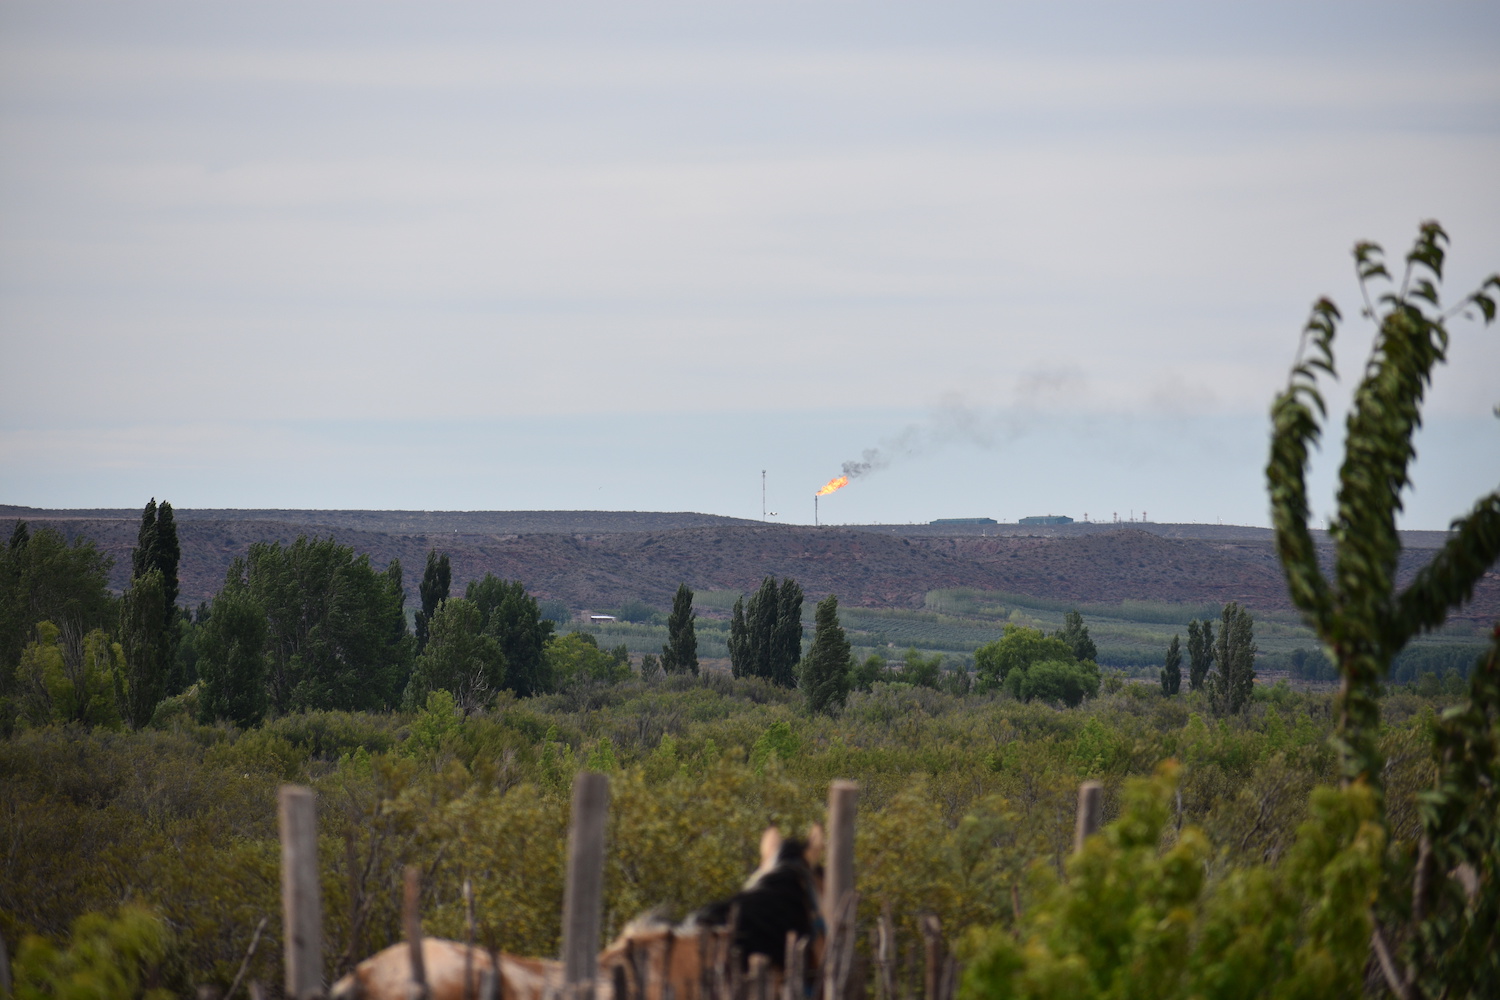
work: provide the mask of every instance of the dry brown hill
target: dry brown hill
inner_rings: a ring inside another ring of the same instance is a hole
[[[231,562],[256,541],[290,542],[300,534],[336,537],[383,568],[393,557],[401,559],[412,596],[429,548],[450,553],[456,589],[487,572],[523,581],[534,594],[566,601],[574,609],[611,608],[633,598],[664,608],[681,580],[698,590],[752,590],[765,575],[794,576],[812,598],[835,592],[846,606],[917,607],[933,588],[970,587],[1093,604],[1145,599],[1192,604],[1236,600],[1266,612],[1290,607],[1266,529],[1186,525],[1088,525],[1074,531],[1022,534],[1011,524],[979,532],[936,533],[931,526],[806,527],[767,524],[691,513],[577,512],[180,511],[176,512],[183,556],[180,572],[184,602],[206,600],[218,589]],[[0,506],[0,531],[17,519],[92,538],[116,560],[111,585],[123,588],[139,515],[133,511],[47,511]],[[1500,616],[1500,576],[1489,574],[1460,618],[1484,621]],[[1433,553],[1423,532],[1403,556],[1402,578],[1409,578]]]

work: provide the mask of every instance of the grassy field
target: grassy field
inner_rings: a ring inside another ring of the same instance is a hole
[[[1124,601],[1117,605],[1077,604],[1015,594],[960,588],[928,592],[923,610],[880,609],[841,607],[839,616],[859,659],[875,653],[899,661],[910,647],[926,654],[943,654],[951,665],[971,665],[975,649],[1002,636],[1005,624],[1014,623],[1050,632],[1059,628],[1066,613],[1075,608],[1082,614],[1098,649],[1100,664],[1137,676],[1154,677],[1173,634],[1180,635],[1185,650],[1188,623],[1195,619],[1218,619],[1222,607],[1211,604],[1177,604],[1147,601]],[[1261,654],[1275,658],[1300,650],[1315,651],[1320,646],[1312,631],[1291,612],[1255,612],[1255,639]],[[739,595],[731,591],[701,592],[695,598],[700,658],[711,660],[728,658],[728,612]],[[624,644],[634,656],[659,652],[667,637],[663,616],[653,625],[624,622],[570,626],[593,634],[604,648]],[[1471,646],[1476,656],[1484,638],[1470,626],[1456,624],[1417,640],[1413,645],[1418,652],[1441,648],[1465,655]],[[804,607],[808,641],[812,635],[811,604]]]

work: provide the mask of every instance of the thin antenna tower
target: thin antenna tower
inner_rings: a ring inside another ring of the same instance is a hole
[[[766,470],[762,469],[762,520],[766,521]]]

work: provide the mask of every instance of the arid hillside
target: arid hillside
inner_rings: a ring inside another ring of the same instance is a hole
[[[992,526],[987,532],[936,533],[931,526],[810,527],[774,525],[692,513],[553,512],[183,511],[176,512],[182,549],[182,598],[189,603],[207,599],[218,589],[231,562],[256,541],[290,542],[300,534],[333,536],[383,567],[393,558],[401,559],[412,596],[429,548],[447,552],[453,561],[455,588],[487,572],[522,581],[534,594],[566,601],[574,609],[611,608],[633,598],[664,608],[680,580],[699,590],[752,590],[765,575],[794,576],[812,597],[836,592],[845,605],[878,608],[918,607],[930,589],[967,587],[1091,603],[1148,600],[1195,603],[1236,600],[1266,612],[1290,607],[1266,529],[1213,525],[1080,525],[1028,535],[1013,525]],[[0,507],[0,529],[8,533],[15,519],[91,538],[115,559],[112,586],[123,587],[139,516],[134,511],[52,511]],[[1500,575],[1491,572],[1458,618],[1490,621],[1500,614]],[[1441,535],[1424,531],[1409,538],[1401,575],[1407,579],[1430,558]]]

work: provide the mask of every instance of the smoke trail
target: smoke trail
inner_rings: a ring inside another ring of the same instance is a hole
[[[966,444],[989,450],[1008,444],[1026,432],[1035,420],[1037,404],[1047,398],[1078,391],[1083,380],[1075,368],[1061,368],[1029,372],[1018,379],[1013,394],[1014,406],[1006,411],[984,410],[971,405],[955,392],[945,395],[925,419],[908,425],[876,446],[863,450],[859,458],[842,463],[842,474],[851,480],[883,470],[898,460],[930,453],[952,444]]]

